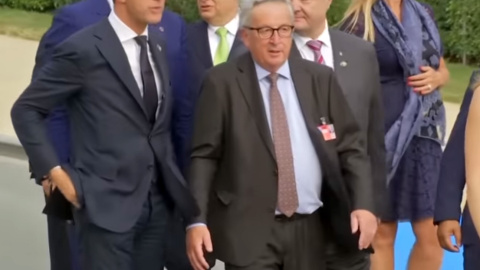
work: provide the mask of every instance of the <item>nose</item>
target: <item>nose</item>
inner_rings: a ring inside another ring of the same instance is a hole
[[[275,44],[280,40],[280,35],[279,37],[278,31],[274,31],[274,32],[270,39],[270,43]]]

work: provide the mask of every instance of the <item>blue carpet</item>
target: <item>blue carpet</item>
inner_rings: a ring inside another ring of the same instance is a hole
[[[408,259],[411,249],[414,243],[415,239],[410,223],[401,223],[398,230],[395,247],[395,259],[396,263],[395,270],[403,270],[407,269]],[[445,251],[443,263],[442,270],[463,270],[463,258],[462,253],[453,253]],[[462,250],[463,253],[463,247]]]

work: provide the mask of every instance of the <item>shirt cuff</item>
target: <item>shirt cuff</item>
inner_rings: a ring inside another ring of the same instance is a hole
[[[206,224],[202,223],[194,223],[192,224],[187,226],[186,229],[187,230],[188,230],[195,227],[204,226],[206,227]]]

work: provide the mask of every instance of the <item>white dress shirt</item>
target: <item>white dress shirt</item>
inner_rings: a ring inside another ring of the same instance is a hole
[[[114,6],[113,0],[107,0],[108,3],[111,9],[112,10],[113,10],[113,6]]]
[[[134,38],[139,35],[136,33],[118,18],[118,17],[113,10],[109,15],[108,19],[111,25],[118,37],[123,47],[129,62],[133,76],[138,86],[141,95],[143,98],[143,85],[141,73],[140,62],[140,52],[141,48],[135,40]],[[154,73],[155,80],[157,88],[159,106],[157,107],[160,108],[161,96],[161,80],[157,69],[151,53],[151,48],[147,43],[149,61]],[[148,26],[141,35],[147,36],[148,41]]]
[[[302,214],[311,214],[320,208],[323,204],[321,200],[322,180],[322,175],[321,164],[308,131],[306,124],[291,75],[288,61],[281,66],[277,72],[278,76],[277,86],[283,103],[287,120],[293,158],[293,162],[296,186],[298,198],[298,207],[295,213]],[[270,73],[255,62],[255,69],[260,87],[263,102],[267,120],[272,137],[273,136],[271,123],[270,104],[269,94],[271,85],[267,77]],[[282,214],[277,209],[276,214]]]
[[[227,39],[229,47],[229,51],[230,51],[233,45],[239,26],[239,15],[237,14],[233,19],[224,26],[227,30]],[[220,41],[220,36],[215,32],[221,27],[219,26],[215,26],[209,25],[208,28],[208,36],[211,54],[212,61],[214,61],[215,54]]]
[[[328,23],[327,23],[323,32],[316,40],[321,41],[323,44],[321,48],[321,53],[325,61],[325,65],[333,69],[334,69],[334,61],[333,50],[330,36],[328,28]],[[311,61],[315,61],[314,52],[308,47],[307,42],[311,40],[311,38],[302,36],[296,33],[294,35],[294,41],[303,59],[309,60]]]

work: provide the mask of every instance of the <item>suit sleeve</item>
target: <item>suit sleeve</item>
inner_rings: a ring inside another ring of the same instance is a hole
[[[466,92],[458,115],[450,135],[449,140],[444,151],[441,163],[435,206],[434,221],[437,223],[448,220],[459,220],[461,215],[461,203],[463,196],[463,191],[466,183],[465,166],[465,155],[464,151],[465,139],[465,132],[469,108],[473,95],[473,91],[469,88]]]
[[[183,19],[179,18],[181,26],[181,38],[180,42],[181,50],[176,69],[179,71],[175,73],[174,83],[177,97],[176,100],[177,105],[174,108],[174,134],[176,138],[177,158],[179,166],[182,172],[185,172],[185,168],[187,168],[190,154],[188,150],[189,140],[191,137],[191,127],[193,120],[193,101],[190,97],[188,86],[188,83],[191,79],[188,70],[188,63],[187,50],[187,44],[186,25]]]
[[[69,98],[76,94],[81,89],[83,81],[83,71],[79,68],[82,58],[72,42],[67,42],[58,47],[51,60],[46,63],[40,71],[35,79],[20,96],[13,106],[11,112],[12,122],[17,135],[25,150],[31,162],[34,175],[39,176],[46,175],[54,167],[60,164],[57,156],[47,134],[47,128],[45,121],[50,111],[60,104],[65,104]]]
[[[366,152],[367,150],[364,142],[362,138],[361,131],[357,123],[343,94],[343,92],[333,71],[331,71],[329,81],[329,101],[330,115],[335,126],[335,131],[337,135],[336,146],[343,178],[346,184],[353,210],[363,209],[371,212],[377,214],[375,207],[373,196],[373,182],[370,165],[370,161]]]
[[[190,180],[191,190],[200,209],[200,215],[192,223],[202,223],[206,224],[207,216],[207,211],[209,196],[214,176],[217,171],[218,162],[221,157],[222,149],[222,141],[224,125],[224,115],[226,111],[220,94],[224,89],[214,82],[214,76],[211,72],[204,80],[194,116],[194,127],[192,145],[192,152],[190,170]]]
[[[386,211],[384,208],[387,197],[387,181],[385,147],[385,142],[384,138],[385,134],[384,119],[384,109],[381,94],[381,87],[378,62],[375,50],[373,46],[369,46],[371,50],[368,55],[370,59],[368,61],[372,64],[371,73],[371,81],[372,97],[370,105],[369,117],[367,134],[368,146],[367,151],[371,161],[375,200],[375,204],[377,207],[377,211],[380,215]]]
[[[55,47],[60,44],[71,35],[78,31],[79,27],[75,23],[75,14],[71,12],[67,8],[63,8],[54,16],[52,24],[50,28],[42,38],[37,51],[36,60],[32,76],[32,80],[34,81],[43,66],[52,58],[52,54]],[[70,136],[69,131],[69,125],[66,108],[64,104],[61,104],[50,113],[47,119],[47,132],[58,158],[60,163],[68,163],[70,152],[69,142]],[[38,184],[42,177],[40,176],[32,175],[37,181]]]

